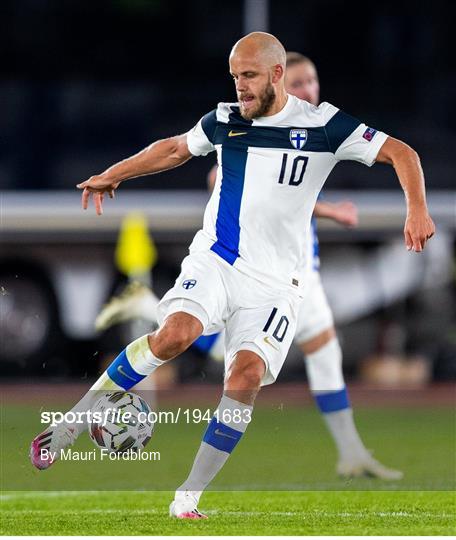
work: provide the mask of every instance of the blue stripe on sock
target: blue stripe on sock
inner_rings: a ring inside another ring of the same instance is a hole
[[[350,404],[346,387],[345,386],[342,390],[338,391],[319,394],[314,394],[315,399],[318,407],[322,413],[329,413],[350,408]]]
[[[217,421],[215,417],[213,417],[203,437],[203,441],[219,450],[229,453],[231,453],[243,434],[243,433],[232,428],[222,423]]]
[[[125,348],[117,357],[108,368],[107,371],[108,376],[119,386],[127,390],[129,389],[145,378],[146,376],[138,373],[133,369],[127,357],[126,350]]]

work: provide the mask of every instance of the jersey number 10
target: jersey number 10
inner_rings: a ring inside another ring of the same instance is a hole
[[[302,183],[304,174],[308,163],[308,156],[298,156],[294,158],[293,162],[290,176],[287,183],[291,186],[297,186]],[[284,153],[282,158],[282,162],[280,174],[278,181],[279,184],[284,184],[287,166],[288,154]]]
[[[278,342],[282,342],[287,332],[289,325],[289,320],[284,314],[279,320],[272,335]],[[274,307],[263,329],[263,332],[268,332],[269,329],[276,316],[278,309]]]

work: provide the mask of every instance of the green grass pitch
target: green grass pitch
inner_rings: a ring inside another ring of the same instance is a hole
[[[201,502],[201,509],[207,511],[209,520],[192,522],[170,519],[167,514],[171,493],[163,492],[81,492],[9,494],[2,501],[2,534],[27,535],[195,535],[417,535],[450,535],[456,532],[455,521],[454,494],[449,492],[208,492]]]
[[[401,482],[387,483],[372,479],[362,479],[348,482],[337,479],[334,472],[336,457],[333,445],[317,412],[311,407],[273,407],[257,411],[246,436],[214,482],[213,490],[204,494],[199,508],[211,518],[203,522],[184,522],[167,517],[173,489],[186,477],[205,425],[159,425],[148,449],[161,451],[161,463],[57,463],[48,471],[35,471],[28,462],[27,453],[30,439],[42,429],[37,420],[40,406],[31,405],[2,407],[2,458],[1,533],[11,535],[101,535],[317,535],[456,535],[455,462],[455,413],[449,408],[359,408],[356,412],[357,425],[368,447],[375,450],[375,456],[387,464],[402,469],[406,475]],[[75,444],[76,449],[93,449],[91,441],[84,434]],[[246,491],[250,487],[258,491]]]

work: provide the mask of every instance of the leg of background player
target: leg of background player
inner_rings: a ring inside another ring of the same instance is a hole
[[[118,296],[113,296],[109,301],[102,309],[96,318],[95,325],[96,330],[103,331],[116,324],[140,318],[150,322],[155,325],[157,324],[157,308],[159,300],[152,290],[146,285],[137,281],[131,281]]]
[[[157,307],[160,300],[149,287],[137,281],[133,281],[117,296],[113,296],[107,304],[102,309],[98,315],[95,322],[95,326],[98,331],[103,331],[118,323],[139,319],[151,322],[154,325],[158,325],[157,318]],[[201,336],[191,345],[200,352],[208,354],[217,361],[223,361],[224,345],[224,333],[205,336]]]
[[[306,358],[306,365],[310,388],[315,399],[316,403],[326,422],[336,444],[339,455],[339,460],[343,461],[351,455],[366,452],[357,432],[353,419],[342,371],[342,352],[333,327],[322,332],[308,341],[299,343],[299,346]]]
[[[345,476],[359,476],[365,474],[369,474],[390,480],[396,480],[402,478],[402,473],[388,469],[372,458],[361,439],[355,425],[342,370],[342,352],[334,327],[325,330],[318,335],[304,342],[298,343],[306,358],[306,365],[310,387],[320,411],[336,444],[339,456],[337,469],[339,474]]]
[[[156,332],[143,336],[129,344],[125,350],[121,352],[80,401],[70,410],[75,413],[87,413],[96,398],[104,392],[116,390],[128,390],[149,375],[165,362],[172,359],[187,349],[191,344],[202,332],[202,324],[195,316],[182,312],[171,314]],[[56,427],[49,427],[32,442],[31,453],[32,464],[41,469],[49,467],[55,459],[42,460],[41,456],[43,449],[58,453],[52,455],[59,455],[61,449],[73,443],[81,431],[87,429],[87,422],[70,425],[60,424]]]
[[[226,377],[224,387],[224,394],[218,407],[205,433],[188,478],[176,491],[175,498],[170,507],[170,515],[181,518],[202,518],[206,517],[197,511],[197,505],[202,492],[221,469],[248,426],[250,420],[255,398],[259,390],[265,370],[265,365],[263,360],[253,352],[244,350],[237,353],[236,358],[231,365]]]

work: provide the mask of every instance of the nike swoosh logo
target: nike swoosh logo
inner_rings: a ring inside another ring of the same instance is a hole
[[[135,382],[137,381],[135,379],[124,372],[123,367],[121,364],[119,367],[118,365],[117,371],[123,376]]]
[[[237,132],[230,130],[230,132],[228,134],[229,137],[231,137],[245,135],[248,133],[246,132]]]
[[[264,342],[272,347],[276,350],[279,351],[280,349],[274,345],[274,344],[270,342],[269,337],[270,336],[265,336],[264,338]]]
[[[217,428],[214,433],[217,435],[218,435],[229,438],[237,440],[238,439],[234,436],[232,436],[223,432],[219,429]]]

